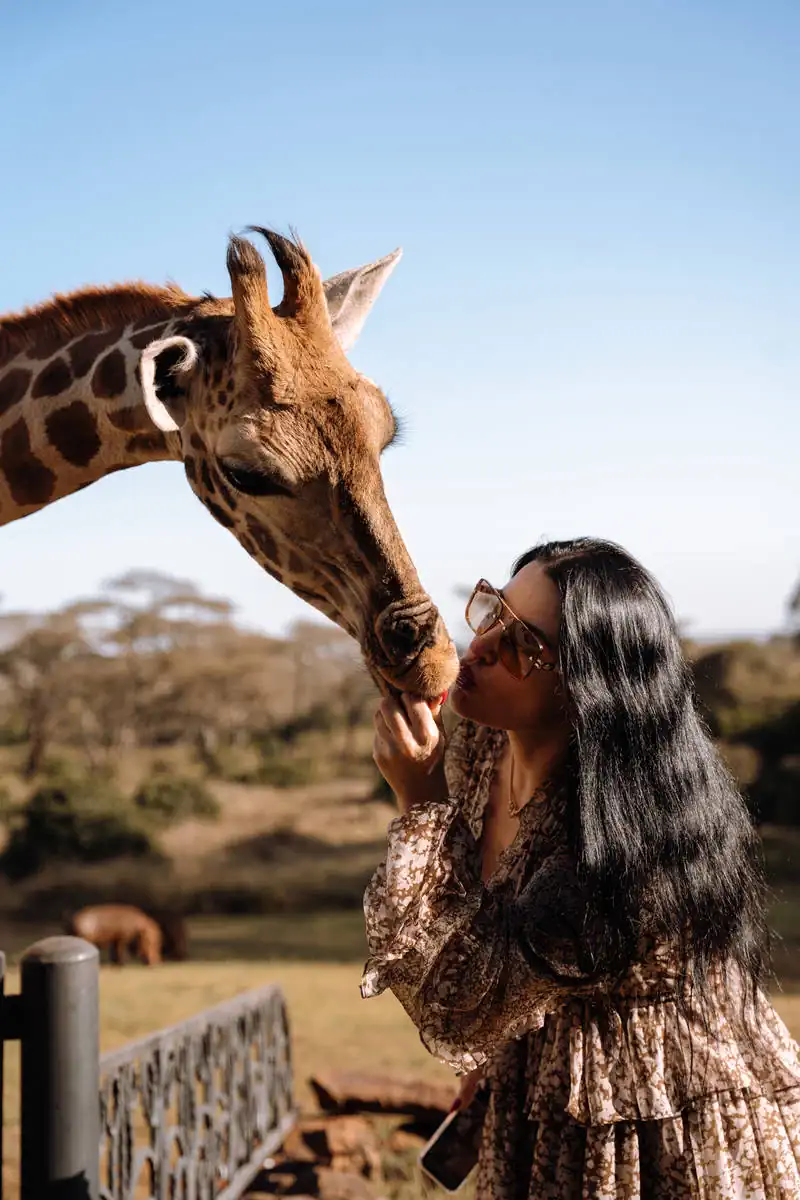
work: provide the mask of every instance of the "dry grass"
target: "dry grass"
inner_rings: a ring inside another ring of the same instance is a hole
[[[299,836],[317,839],[331,845],[370,843],[385,836],[386,827],[395,812],[389,804],[368,802],[372,780],[338,780],[290,789],[217,782],[212,785],[212,792],[223,808],[220,820],[212,822],[193,820],[180,823],[165,832],[160,839],[162,848],[174,862],[177,873],[193,874],[203,868],[206,862],[233,851],[241,853],[261,835],[288,829]]]
[[[317,1070],[361,1067],[367,1070],[419,1075],[435,1080],[450,1080],[452,1075],[428,1055],[398,1003],[390,995],[367,1003],[361,999],[358,988],[361,964],[250,962],[168,964],[152,972],[140,966],[120,970],[104,966],[101,970],[101,1052],[109,1051],[158,1028],[178,1021],[251,988],[276,981],[284,990],[290,1014],[298,1100],[309,1108],[313,1102],[305,1080]],[[18,1046],[7,1046],[4,1117],[5,1157],[2,1177],[9,1196],[14,1194],[18,1177],[19,1135],[18,1108],[19,1064]],[[10,971],[9,991],[16,991],[19,984],[15,970]]]
[[[305,1106],[312,1102],[305,1080],[316,1069],[358,1068],[447,1080],[452,1077],[424,1051],[410,1022],[391,995],[365,1003],[357,987],[365,953],[362,913],[353,910],[302,916],[203,917],[190,921],[192,961],[147,972],[139,966],[121,972],[104,966],[101,973],[101,1049],[105,1052],[253,987],[275,981],[285,989],[292,1024],[298,1098]],[[339,780],[288,790],[220,783],[212,785],[224,812],[219,822],[186,822],[167,831],[162,840],[176,878],[187,888],[197,881],[253,884],[271,880],[277,897],[284,873],[289,896],[292,872],[324,881],[325,872],[339,873],[354,896],[354,879],[367,876],[380,856],[392,807],[367,801],[371,780]],[[783,939],[775,959],[787,985],[774,1002],[796,1038],[800,1038],[800,885],[796,882],[800,835],[780,830],[766,840],[777,893],[770,920]],[[18,1166],[18,1048],[12,1043],[6,1049],[4,1181],[9,1195],[16,1193]],[[14,963],[25,946],[41,936],[60,931],[54,926],[11,925],[0,926],[0,945]],[[265,841],[278,830],[309,841],[310,848],[292,860],[288,850],[275,862],[266,853]],[[394,1200],[411,1200],[421,1194],[412,1183],[392,1193]],[[11,968],[7,990],[18,989],[16,969]],[[128,785],[134,780],[133,764],[126,764]],[[340,861],[329,852],[341,849]]]
[[[304,918],[212,918],[192,922],[192,948],[197,960],[182,964],[167,964],[153,971],[135,965],[122,971],[104,965],[101,971],[101,1051],[108,1051],[156,1029],[185,1018],[248,989],[275,982],[284,989],[291,1021],[298,1100],[308,1108],[313,1102],[306,1081],[311,1073],[324,1069],[356,1069],[423,1076],[433,1081],[452,1081],[451,1074],[427,1054],[408,1018],[390,994],[365,1003],[358,991],[363,956],[363,923],[358,913],[343,913]],[[6,1050],[4,1184],[13,1196],[18,1174],[18,1049],[13,1043]],[[796,1038],[800,1038],[800,992],[775,995],[776,1006]],[[3,940],[13,960],[34,937],[50,930],[6,930]],[[411,1181],[392,1192],[398,1200],[409,1200],[421,1194]],[[11,967],[7,989],[13,993],[18,987],[17,968]]]

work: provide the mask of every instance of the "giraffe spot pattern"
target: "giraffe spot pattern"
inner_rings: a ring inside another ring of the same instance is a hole
[[[320,555],[319,560],[321,566],[336,580],[340,583],[344,583],[345,579],[344,575],[338,563],[331,559],[324,556]]]
[[[213,493],[216,491],[206,459],[201,462],[200,472],[202,484],[208,492]]]
[[[18,368],[10,370],[0,380],[0,416],[4,415],[7,411],[19,402],[26,394],[33,374],[28,370]]]
[[[212,472],[212,478],[218,493],[229,509],[236,511],[238,507],[237,500],[225,484],[217,472]]]
[[[36,378],[34,382],[31,394],[34,399],[57,396],[66,390],[74,382],[71,370],[65,359],[58,357],[46,365]]]
[[[311,590],[292,583],[291,589],[298,597],[315,607],[321,607],[328,608],[327,603],[323,597]]]
[[[206,451],[205,444],[198,434],[193,431],[190,437],[190,443],[193,449],[205,455]]]
[[[75,378],[80,379],[86,375],[101,353],[118,341],[119,335],[118,331],[103,331],[88,334],[71,344],[67,351]]]
[[[257,560],[264,570],[279,583],[283,584],[285,583],[284,576],[278,568],[272,564],[265,561],[257,552],[256,555]]]
[[[142,433],[133,435],[126,443],[126,450],[130,453],[150,453],[163,452],[167,450],[167,443],[166,439],[162,433]]]
[[[279,560],[279,553],[277,545],[271,533],[248,514],[246,523],[248,531],[258,549],[271,564],[277,564]]]
[[[124,356],[119,348],[111,351],[98,362],[92,375],[91,386],[93,391],[97,397],[105,399],[112,399],[123,394],[127,384],[127,375]]]
[[[133,324],[133,329],[137,331],[143,330],[149,327],[152,327],[154,323],[154,316],[152,313],[148,315],[140,318]]]
[[[109,410],[106,414],[108,421],[116,428],[126,432],[133,432],[146,429],[148,422],[147,410],[141,405],[126,405],[119,408]]]
[[[338,614],[345,614],[347,610],[343,594],[339,590],[335,585],[326,580],[324,587],[325,593],[333,607]]]
[[[218,522],[227,528],[232,529],[235,525],[235,521],[224,509],[209,498],[204,498],[204,504],[212,514]]]
[[[98,453],[101,447],[96,420],[86,404],[79,400],[51,412],[45,420],[45,428],[49,441],[66,461],[77,467],[86,467]]]
[[[184,467],[185,473],[191,484],[197,484],[197,473],[195,460],[191,456],[187,456],[184,461]]]
[[[32,452],[28,427],[24,419],[19,419],[5,431],[0,440],[0,469],[4,474],[13,499],[20,506],[43,504],[53,496],[56,476]]]
[[[131,345],[136,349],[143,349],[153,342],[157,340],[163,335],[166,325],[160,324],[133,334],[129,339]]]
[[[37,331],[31,339],[26,348],[26,354],[29,359],[37,361],[48,359],[60,349],[60,343],[57,335],[51,329],[45,328]]]

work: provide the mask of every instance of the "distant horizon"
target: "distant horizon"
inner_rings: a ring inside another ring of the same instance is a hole
[[[196,588],[201,596],[230,602],[232,607],[231,618],[238,627],[271,637],[288,638],[295,623],[306,622],[325,627],[335,624],[305,602],[299,602],[299,610],[281,624],[254,619],[232,595],[227,595],[223,588],[205,588],[199,580],[181,573],[177,578]],[[783,622],[772,627],[750,628],[731,628],[695,627],[694,623],[675,613],[676,619],[684,637],[701,644],[715,644],[742,641],[763,642],[776,638],[797,636],[798,629],[790,616],[787,603]],[[6,603],[5,593],[0,592],[0,619],[15,612],[28,612],[34,615],[43,615],[104,593],[104,584],[124,573],[155,571],[169,577],[171,572],[158,568],[131,563],[126,569],[98,581],[97,586],[68,597],[58,604],[51,607],[13,608]],[[463,601],[433,596],[434,601],[440,609],[452,636],[459,642],[465,642],[471,637],[463,618]]]
[[[590,534],[617,540],[653,572],[688,630],[724,640],[737,630],[778,631],[800,574],[800,71],[800,7],[788,0],[698,5],[689,0],[557,6],[408,1],[401,10],[352,0],[333,9],[317,0],[275,10],[254,0],[180,0],[124,6],[46,1],[0,12],[0,98],[5,102],[4,161],[13,183],[0,193],[0,310],[12,311],[89,283],[173,279],[188,292],[227,295],[226,236],[252,222],[298,230],[325,276],[381,256],[400,244],[405,252],[349,358],[384,389],[408,427],[404,440],[383,458],[387,496],[421,579],[454,629],[461,616],[451,589],[482,576],[502,582],[515,556],[537,540]],[[197,580],[205,592],[224,587],[247,625],[275,632],[313,612],[267,576],[194,499],[179,465],[161,464],[119,473],[0,531],[3,608],[53,608],[137,563]]]

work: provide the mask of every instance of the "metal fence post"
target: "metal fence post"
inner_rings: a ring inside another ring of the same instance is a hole
[[[27,949],[21,961],[22,1031],[21,1062],[21,1200],[99,1200],[99,1055],[98,950],[80,938],[60,936],[43,939]]]

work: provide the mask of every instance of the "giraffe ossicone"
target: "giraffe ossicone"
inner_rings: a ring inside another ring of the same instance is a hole
[[[232,297],[191,297],[177,288],[137,284],[88,289],[56,297],[34,308],[0,318],[0,525],[28,515],[114,471],[154,461],[182,461],[189,485],[207,509],[271,575],[340,625],[359,642],[368,668],[380,686],[435,697],[451,685],[457,671],[457,655],[438,612],[423,588],[385,497],[379,458],[396,433],[395,417],[378,386],[356,371],[345,356],[400,256],[400,250],[323,282],[302,243],[254,226],[248,232],[264,236],[283,277],[283,298],[275,309],[269,302],[265,261],[249,238],[230,237],[227,260]]]

